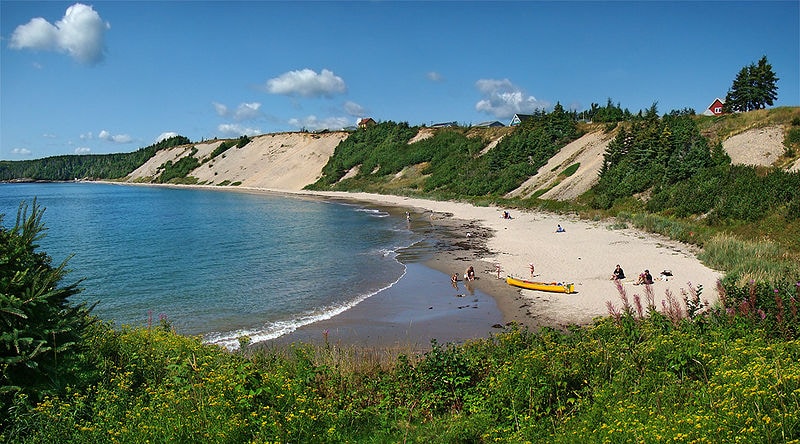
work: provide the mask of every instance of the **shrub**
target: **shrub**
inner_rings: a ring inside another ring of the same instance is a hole
[[[92,320],[89,314],[92,308],[84,304],[72,305],[67,299],[79,293],[78,282],[66,285],[61,282],[67,272],[66,261],[55,267],[51,265],[51,257],[38,250],[37,241],[43,237],[45,228],[41,221],[43,211],[34,200],[30,208],[24,202],[20,205],[15,224],[10,230],[0,226],[0,322],[2,329],[0,336],[0,416],[0,426],[5,426],[15,395],[22,395],[26,400],[37,402],[47,395],[62,393],[68,384],[74,384],[92,371],[83,352],[81,336]]]

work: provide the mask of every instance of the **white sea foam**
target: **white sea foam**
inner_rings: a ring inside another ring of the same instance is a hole
[[[355,211],[364,212],[370,214],[371,216],[378,217],[387,217],[391,215],[387,212],[381,210],[366,208],[359,208]]]
[[[272,322],[259,329],[243,329],[221,333],[214,332],[205,335],[203,341],[207,343],[220,345],[232,351],[239,349],[240,343],[239,338],[249,337],[251,343],[266,341],[288,334],[303,326],[329,319],[354,307],[366,299],[392,287],[405,276],[407,268],[404,266],[403,272],[398,279],[375,291],[360,295],[349,302],[321,309],[321,310],[301,315],[295,319]]]

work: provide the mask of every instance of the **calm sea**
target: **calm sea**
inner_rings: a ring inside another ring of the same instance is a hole
[[[155,323],[165,315],[181,334],[203,335],[205,340],[235,348],[238,336],[249,335],[253,341],[271,339],[317,320],[326,319],[395,284],[407,271],[397,254],[424,240],[408,226],[402,209],[387,210],[316,199],[227,191],[86,183],[50,183],[46,184],[0,184],[0,213],[5,214],[2,225],[7,228],[13,227],[20,202],[32,203],[34,197],[45,210],[43,218],[48,234],[39,242],[41,249],[53,257],[55,266],[69,257],[67,283],[82,279],[80,300],[99,302],[93,313],[118,325],[147,325],[149,318]],[[406,253],[412,262],[415,255]]]

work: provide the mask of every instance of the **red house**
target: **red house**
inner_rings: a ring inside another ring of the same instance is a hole
[[[724,114],[723,109],[724,101],[718,98],[716,98],[703,114],[706,115],[718,116]]]
[[[361,128],[367,128],[367,127],[375,125],[377,123],[371,118],[363,118],[358,121],[358,127]]]

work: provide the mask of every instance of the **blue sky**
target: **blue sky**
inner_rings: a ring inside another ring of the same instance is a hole
[[[414,125],[451,121],[467,124],[498,120],[507,124],[514,113],[527,113],[561,104],[568,109],[586,110],[593,102],[604,106],[609,98],[635,113],[656,103],[660,113],[691,107],[701,114],[715,97],[724,98],[739,70],[766,55],[779,79],[777,106],[800,106],[800,2],[648,1],[633,2],[521,1],[360,2],[254,1],[234,2],[149,1],[47,2],[0,1],[0,158],[4,160],[24,160],[64,154],[130,152],[175,133],[197,140],[307,129],[338,128],[355,124],[360,117],[407,122]]]

